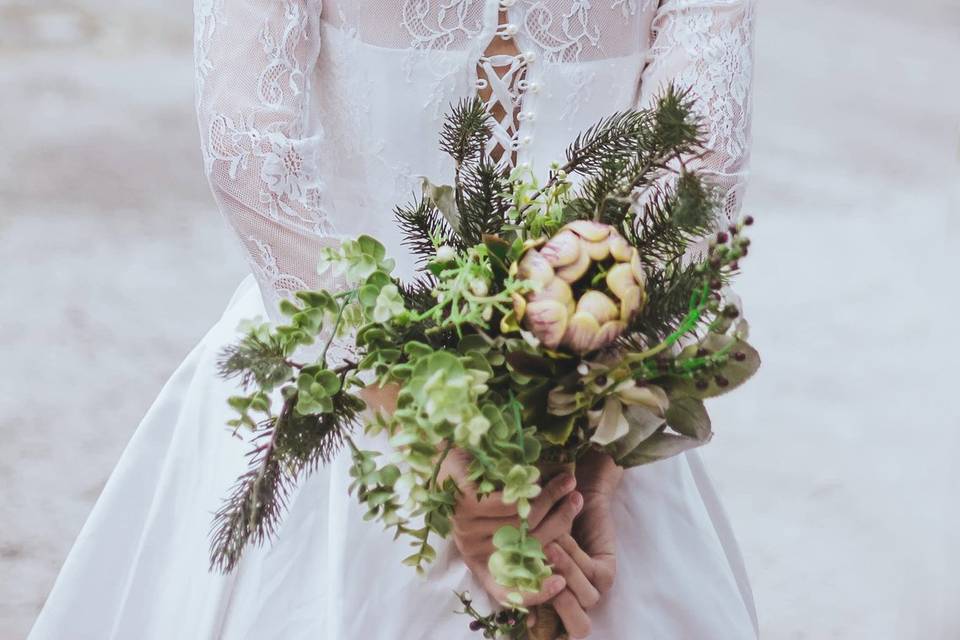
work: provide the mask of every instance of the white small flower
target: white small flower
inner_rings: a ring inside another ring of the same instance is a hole
[[[476,278],[470,281],[470,289],[473,294],[480,297],[485,296],[489,293],[489,286],[487,282],[481,278]]]
[[[436,249],[436,261],[442,263],[453,261],[456,257],[456,250],[452,247],[448,245],[442,245]]]

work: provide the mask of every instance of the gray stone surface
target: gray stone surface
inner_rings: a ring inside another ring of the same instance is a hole
[[[957,313],[958,170],[960,119],[960,6],[953,0],[810,0],[803,2],[767,0],[759,16],[754,172],[747,208],[759,221],[740,287],[766,366],[750,387],[713,405],[718,437],[704,452],[740,539],[755,589],[765,639],[960,638],[960,573],[957,454],[960,450],[960,413],[955,402],[957,344],[952,332]],[[165,379],[217,316],[246,269],[203,183],[193,112],[189,2],[0,0],[0,257],[0,497],[0,640],[24,637],[82,523],[132,432]]]

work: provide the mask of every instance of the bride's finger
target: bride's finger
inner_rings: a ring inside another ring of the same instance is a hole
[[[531,534],[540,541],[542,545],[546,545],[571,531],[573,520],[583,507],[583,496],[578,492],[574,491],[558,504]]]
[[[528,518],[528,522],[531,529],[535,529],[543,520],[555,505],[576,488],[576,478],[569,474],[561,474],[551,479],[543,488],[540,494],[531,501],[531,510]]]
[[[586,612],[569,589],[565,589],[551,602],[571,639],[581,639],[589,636],[591,629],[591,621]]]
[[[545,580],[540,591],[536,593],[525,593],[522,597],[522,605],[527,608],[546,603],[563,591],[566,586],[565,579],[559,575],[552,575]],[[498,584],[489,572],[484,571],[480,577],[484,589],[497,601],[507,606],[514,606],[508,600],[509,590]]]
[[[587,578],[600,594],[606,593],[612,586],[616,571],[616,557],[611,554],[603,554],[593,557],[585,552],[571,535],[567,534],[556,539],[558,544],[583,571]]]
[[[555,572],[563,576],[567,583],[567,587],[576,597],[580,605],[587,611],[598,604],[600,600],[600,593],[588,579],[583,567],[577,564],[564,549],[557,543],[552,543],[544,550]]]
[[[588,578],[592,577],[594,561],[580,546],[570,533],[559,537],[556,542],[562,549],[584,572]]]

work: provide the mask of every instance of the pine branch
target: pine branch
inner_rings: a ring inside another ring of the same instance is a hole
[[[612,158],[625,159],[634,155],[637,151],[640,141],[646,138],[651,126],[651,114],[647,111],[628,110],[615,113],[601,120],[577,136],[573,142],[567,147],[565,155],[567,161],[563,169],[568,173],[588,173],[602,169],[604,162]]]
[[[218,374],[225,379],[239,378],[243,389],[249,389],[254,383],[261,388],[272,389],[290,377],[292,370],[287,359],[288,355],[278,337],[272,334],[264,336],[258,335],[257,330],[251,330],[235,344],[225,347],[218,356],[217,365]]]
[[[430,272],[423,272],[410,282],[405,282],[394,278],[394,282],[404,300],[405,306],[409,309],[421,313],[432,307],[436,302],[432,292],[436,284],[436,279]]]
[[[462,249],[464,244],[447,222],[440,210],[427,198],[419,198],[410,205],[396,207],[394,213],[404,237],[403,244],[408,247],[417,258],[418,264],[424,264],[434,257],[436,249],[435,241]]]
[[[690,153],[702,145],[706,132],[695,112],[696,97],[690,87],[680,90],[670,83],[657,100],[653,112],[653,125],[650,132],[652,146],[671,149],[676,157]]]
[[[716,224],[718,204],[712,193],[707,189],[700,178],[694,173],[682,172],[674,184],[662,187],[651,187],[652,191],[640,214],[626,217],[621,223],[621,229],[627,238],[638,250],[643,264],[662,263],[672,263],[684,255],[690,244],[709,234]]]
[[[460,174],[458,207],[460,218],[458,231],[463,243],[469,246],[481,243],[484,235],[499,235],[506,220],[507,206],[500,194],[508,187],[506,177],[497,166],[482,159],[479,163],[465,166]]]
[[[334,407],[331,413],[302,415],[294,411],[298,396],[294,392],[284,403],[279,415],[262,422],[252,441],[257,445],[249,454],[250,460],[248,471],[240,477],[214,518],[211,542],[211,567],[227,574],[235,568],[248,544],[261,544],[273,537],[286,508],[290,492],[304,474],[314,471],[320,464],[330,462],[343,446],[345,438],[356,422],[364,404],[345,390],[332,397]]]
[[[622,345],[633,351],[641,351],[651,344],[657,343],[673,332],[689,311],[690,301],[694,293],[703,286],[704,275],[697,272],[696,263],[681,268],[677,262],[649,273],[646,290],[649,296],[643,309],[631,322],[621,341]]]
[[[285,508],[288,495],[294,479],[285,474],[277,455],[276,442],[284,421],[293,409],[295,399],[291,398],[286,401],[279,417],[266,420],[252,441],[259,443],[250,453],[249,470],[239,478],[223,504],[214,517],[211,544],[211,570],[216,569],[227,574],[236,567],[247,544],[251,542],[261,544],[274,534],[276,527]]]
[[[440,149],[452,157],[457,168],[469,162],[476,162],[482,155],[487,141],[491,135],[489,123],[490,117],[479,97],[475,96],[471,98],[464,98],[452,108],[445,118],[440,138]]]
[[[622,195],[624,181],[628,178],[627,172],[630,165],[629,161],[614,157],[604,160],[597,171],[581,184],[577,197],[569,202],[571,217],[582,219],[590,219],[616,226],[620,224],[629,211],[632,201]]]
[[[631,216],[631,200],[637,190],[643,190],[652,184],[655,176],[671,170],[670,163],[675,160],[682,165],[683,157],[693,152],[699,143],[702,132],[692,110],[693,104],[689,92],[680,92],[669,86],[658,100],[656,106],[651,110],[619,112],[599,122],[579,136],[567,151],[568,164],[563,169],[583,174],[585,178],[571,207],[573,217],[588,218],[620,227]]]

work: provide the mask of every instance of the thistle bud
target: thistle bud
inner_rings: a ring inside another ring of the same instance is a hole
[[[577,220],[566,225],[542,246],[528,249],[519,261],[517,272],[520,278],[537,282],[541,288],[513,302],[517,318],[549,349],[565,348],[577,354],[584,354],[610,345],[619,337],[646,302],[646,275],[637,252],[616,229],[609,225],[586,220]],[[603,277],[598,269],[599,262],[610,265]],[[587,287],[577,299],[573,293],[574,285],[580,291],[585,282]]]

